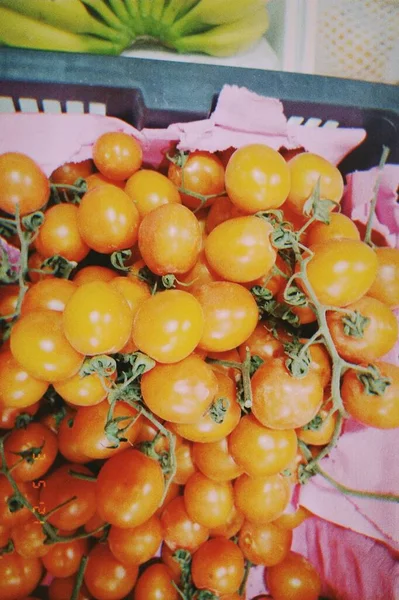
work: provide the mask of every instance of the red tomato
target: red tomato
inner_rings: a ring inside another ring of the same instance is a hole
[[[59,427],[58,438],[59,452],[66,460],[72,463],[84,464],[89,462],[90,458],[83,453],[81,449],[81,439],[78,434],[78,429],[74,427],[75,416],[73,415],[67,415],[62,421]]]
[[[396,316],[389,307],[382,302],[372,297],[364,296],[359,300],[347,306],[348,314],[346,315],[341,312],[335,312],[331,311],[327,313],[327,321],[331,335],[338,352],[342,357],[350,362],[372,362],[389,352],[394,346],[398,339],[399,331]],[[362,335],[357,332],[350,313],[358,313],[369,321],[364,324]]]
[[[268,475],[274,475],[287,468],[294,459],[297,451],[297,437],[293,429],[280,430],[270,429],[261,425],[253,415],[244,415],[229,437],[229,450],[234,460],[248,474],[254,477]]]
[[[251,477],[244,473],[235,481],[234,486],[235,506],[244,515],[247,520],[256,524],[265,524],[275,520],[283,513],[288,504],[290,497],[290,486],[285,477],[279,474],[268,476]],[[248,498],[251,498],[251,502],[248,502]]]
[[[245,558],[254,564],[258,565],[262,565],[270,567],[279,564],[288,554],[290,550],[293,536],[292,531],[281,529],[273,523],[263,524],[254,524],[246,521],[240,531],[239,536],[239,546]]]
[[[275,358],[260,366],[253,376],[251,382],[253,399],[252,410],[254,417],[263,425],[272,429],[294,429],[307,424],[315,415],[320,407],[323,400],[323,389],[319,375],[311,370],[302,378],[294,378],[285,367],[285,358]]]
[[[51,576],[59,578],[65,578],[75,574],[78,570],[83,556],[87,554],[88,548],[88,544],[87,539],[77,539],[72,541],[53,544],[47,553],[42,559],[43,565]]]
[[[321,583],[319,575],[313,566],[306,558],[295,552],[290,552],[283,561],[276,565],[268,568],[266,574],[266,581],[274,600],[318,600],[321,590]]]
[[[159,417],[168,421],[178,423],[195,423],[205,412],[209,408],[217,393],[218,387],[218,381],[211,367],[196,355],[193,354],[181,361],[170,365],[157,365],[142,376],[141,389],[144,400],[148,407]]]
[[[162,530],[159,518],[154,514],[150,519],[137,527],[128,529],[111,526],[108,538],[108,543],[111,551],[115,558],[125,564],[141,565],[151,559],[157,551],[162,541]]]
[[[173,481],[177,484],[181,485],[185,485],[191,475],[195,473],[197,469],[194,463],[192,453],[192,444],[188,442],[177,441],[180,439],[178,437],[176,440],[176,473]]]
[[[290,190],[290,174],[286,162],[277,151],[265,145],[259,144],[251,144],[238,149],[231,157],[227,165],[225,181],[227,193],[234,205],[245,212],[253,214],[257,212],[277,208],[283,204],[287,197]]]
[[[10,351],[5,350],[2,354],[0,364],[0,400],[2,407],[13,409],[24,409],[35,404],[40,400],[47,390],[49,386],[48,382],[41,381],[31,376],[17,361],[13,356]]]
[[[368,292],[369,295],[383,302],[392,308],[399,307],[399,250],[396,248],[375,248],[378,264],[377,275],[371,287]]]
[[[103,185],[95,188],[84,195],[78,209],[78,225],[80,234],[85,243],[92,249],[98,252],[107,254],[124,249],[130,248],[137,240],[140,216],[136,207],[128,195],[122,190],[115,186],[107,186]]]
[[[126,180],[141,167],[142,161],[142,150],[140,144],[133,136],[120,132],[108,132],[101,135],[96,141],[93,147],[93,160],[98,170],[105,176],[111,179],[118,181]]]
[[[127,566],[115,558],[109,549],[105,544],[98,544],[90,551],[87,565],[84,576],[85,583],[90,593],[98,600],[120,600],[126,596],[133,588],[136,582],[138,575],[138,568],[135,564]]]
[[[204,327],[204,317],[202,309],[197,299],[187,292],[179,290],[168,290],[151,296],[139,306],[134,318],[132,334],[135,345],[143,352],[160,363],[175,363],[187,358],[193,352],[201,338]]]
[[[228,481],[236,478],[243,473],[243,469],[235,462],[229,451],[227,437],[216,442],[206,443],[197,442],[193,444],[192,453],[195,464],[201,472],[209,478],[216,481]]]
[[[321,303],[340,307],[345,306],[360,299],[370,288],[377,274],[378,263],[376,254],[370,247],[361,241],[344,239],[334,239],[309,247],[314,254],[307,265],[307,276],[316,296]]]
[[[14,506],[12,502],[10,507],[9,504],[10,500],[13,498],[14,494],[13,488],[4,475],[0,475],[0,521],[1,525],[10,528],[28,521],[32,513],[25,507]],[[18,488],[27,500],[31,503],[34,508],[38,509],[39,491],[40,483],[22,482],[18,482]]]
[[[71,599],[76,580],[74,576],[68,577],[54,578],[48,586],[49,600],[69,600]],[[80,589],[80,591],[77,600],[93,600],[87,589],[84,582]]]
[[[0,429],[7,429],[5,430],[13,429],[16,425],[18,420],[20,419],[24,420],[26,417],[28,420],[39,410],[39,401],[38,403],[33,404],[28,407],[18,409],[14,408],[8,408],[0,404]]]
[[[49,469],[55,460],[58,450],[57,436],[44,425],[40,423],[29,423],[25,429],[15,429],[6,440],[4,444],[4,449],[6,461],[9,468],[13,467],[13,476],[16,481],[32,481],[36,479],[40,479]],[[19,463],[21,459],[21,453],[28,452],[33,449],[40,450],[40,454],[33,454],[28,458]]]
[[[11,152],[0,155],[0,209],[14,216],[17,204],[21,216],[31,213],[40,209],[47,203],[50,193],[49,181],[38,165],[30,158],[23,154],[14,152]]]
[[[191,520],[186,510],[183,497],[177,497],[168,504],[161,515],[161,522],[163,530],[163,537],[165,542],[170,549],[174,551],[179,548],[183,548],[193,552],[203,544],[209,538],[209,529]]]
[[[14,357],[31,376],[44,381],[51,382],[61,381],[73,376],[80,368],[85,357],[74,349],[70,344],[64,334],[63,327],[63,316],[59,312],[48,310],[41,310],[29,313],[19,319],[13,326],[10,339],[11,351]]]
[[[195,586],[200,589],[207,589],[218,594],[231,594],[237,591],[243,579],[244,573],[244,558],[241,551],[235,543],[224,538],[214,538],[204,543],[194,555],[192,562],[192,577]]]
[[[66,304],[76,289],[76,285],[71,281],[63,279],[54,278],[40,281],[30,287],[24,297],[21,312],[22,315],[37,310],[50,310],[63,312]]]
[[[2,600],[19,600],[33,592],[42,577],[42,564],[38,558],[24,558],[14,552],[10,554],[6,554],[1,557],[0,566],[1,596]]]
[[[173,577],[167,566],[160,563],[156,563],[147,567],[139,578],[135,587],[134,596],[135,600],[179,600],[180,596],[177,590],[172,584]]]
[[[273,230],[268,221],[252,216],[245,216],[228,220],[214,228],[206,239],[205,246],[206,257],[212,269],[223,279],[240,283],[250,282],[263,276],[270,271],[276,260],[276,252],[270,241],[270,235]]]
[[[210,195],[223,194],[224,190],[224,168],[222,163],[216,155],[203,151],[191,152],[183,168],[173,163],[169,163],[168,175],[169,179],[179,188],[183,188],[189,192],[206,196]],[[182,203],[193,209],[197,208],[201,205],[201,201],[187,193],[181,192]],[[215,198],[209,198],[204,204],[204,206],[210,206],[215,200]]]
[[[10,535],[17,553],[24,558],[39,558],[45,556],[52,546],[44,544],[47,537],[42,528],[42,526],[39,520],[32,516],[29,520],[12,528]]]
[[[334,165],[324,158],[318,155],[308,152],[304,152],[289,160],[288,165],[291,177],[291,186],[288,197],[287,203],[293,211],[302,214],[304,205],[306,201],[311,195],[319,179],[320,181],[320,197],[323,199],[328,199],[338,203],[341,201],[344,189],[344,184],[342,176],[338,169]]]
[[[77,289],[68,302],[63,313],[63,327],[66,337],[75,350],[89,356],[117,352],[121,350],[128,340],[131,333],[132,323],[132,315],[129,305],[123,296],[108,283],[100,281],[95,281],[81,285]]]
[[[48,522],[58,528],[69,531],[84,525],[94,514],[96,510],[96,489],[95,482],[74,477],[70,472],[79,473],[90,476],[92,475],[91,471],[83,465],[75,464],[65,464],[54,471],[45,479],[45,486],[41,489],[40,496],[40,502],[45,508],[45,513],[49,512],[59,505],[71,499],[73,499],[48,517]]]
[[[130,177],[126,183],[125,191],[133,201],[137,208],[141,218],[156,208],[162,205],[174,203],[181,204],[181,200],[179,192],[174,183],[164,175],[155,171],[146,169],[143,169],[138,171]]]
[[[161,502],[164,491],[164,477],[159,463],[136,450],[127,450],[108,459],[101,469],[96,484],[96,500],[98,514],[109,523],[121,528],[130,528],[139,526],[150,518],[155,512]]]
[[[185,273],[193,267],[200,253],[202,241],[202,235],[198,220],[187,207],[175,203],[162,205],[145,215],[140,225],[138,236],[139,249],[145,263],[153,273],[160,275]]]
[[[346,372],[342,380],[341,393],[345,408],[352,417],[363,424],[381,429],[389,429],[399,427],[399,366],[384,362],[376,362],[375,365],[379,370],[382,377],[388,378],[390,383],[381,394],[375,393],[367,393],[366,389],[361,381],[357,372],[351,369]]]
[[[259,319],[257,304],[249,291],[237,283],[223,282],[213,282],[202,286],[195,290],[195,296],[198,300],[203,310],[205,323],[203,334],[199,342],[199,348],[209,351],[222,352],[235,348],[244,342],[254,331]]]
[[[212,412],[212,406],[203,414],[198,419],[195,423],[187,424],[178,424],[174,425],[173,430],[186,439],[191,441],[205,443],[214,442],[224,438],[231,433],[240,421],[241,413],[241,408],[237,400],[237,392],[235,382],[225,374],[214,371],[218,382],[218,391],[215,398],[215,402],[222,401],[224,405],[225,411],[221,422],[217,419],[217,415]]]
[[[81,236],[78,225],[80,220],[78,207],[72,204],[58,204],[48,209],[45,214],[45,218],[44,222],[40,228],[38,236],[35,241],[35,246],[41,256],[48,258],[56,255],[60,255],[69,260],[79,262],[85,258],[89,252],[89,247]]]

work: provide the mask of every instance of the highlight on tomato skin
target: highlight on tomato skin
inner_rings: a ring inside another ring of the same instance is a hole
[[[22,271],[16,280],[0,273],[0,580],[4,580],[0,593],[12,600],[38,595],[37,582],[50,577],[49,600],[122,600],[173,600],[212,594],[223,600],[242,600],[252,594],[244,583],[251,565],[264,567],[266,590],[251,600],[319,600],[321,579],[309,560],[292,551],[293,531],[312,515],[305,507],[289,503],[297,489],[315,474],[324,477],[321,461],[340,440],[348,416],[368,428],[399,429],[398,367],[386,362],[385,353],[394,350],[399,331],[393,310],[399,306],[399,250],[373,246],[377,238],[338,211],[344,179],[335,165],[304,149],[280,152],[259,143],[220,153],[201,152],[176,153],[166,169],[150,170],[143,164],[140,140],[121,132],[110,132],[96,140],[91,159],[62,165],[47,179],[27,157],[0,156],[0,207],[12,220],[18,203],[23,235],[12,232],[10,242],[20,249]],[[10,172],[32,174],[32,186],[11,187]],[[37,220],[29,215],[31,206],[45,214]],[[332,482],[349,496],[358,490]],[[376,497],[366,489],[360,495]],[[9,204],[13,188],[16,200]]]

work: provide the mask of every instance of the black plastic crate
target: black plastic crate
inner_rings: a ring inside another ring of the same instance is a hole
[[[30,99],[30,110],[44,111],[49,100],[58,102],[60,112],[67,112],[72,103],[80,103],[81,112],[99,111],[105,114],[117,117],[141,129],[145,127],[165,127],[171,123],[205,118],[209,115],[224,84],[233,84],[245,87],[262,95],[279,98],[283,103],[287,118],[318,119],[317,126],[322,126],[328,121],[335,121],[338,127],[363,127],[367,132],[367,139],[340,164],[343,174],[358,169],[366,169],[378,164],[384,144],[391,148],[389,163],[399,163],[399,87],[327,77],[242,68],[226,67],[168,61],[46,52],[3,48],[0,52],[0,105],[17,111],[24,110],[24,99]]]

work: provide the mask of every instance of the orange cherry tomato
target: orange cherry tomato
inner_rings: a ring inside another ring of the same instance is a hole
[[[93,173],[86,178],[87,190],[88,192],[95,188],[100,186],[109,185],[113,185],[123,190],[124,190],[126,184],[124,180],[120,181],[113,179],[109,178],[98,172],[99,173]]]
[[[354,222],[347,216],[341,213],[331,213],[329,224],[319,221],[314,221],[308,228],[306,234],[306,245],[310,246],[314,244],[319,243],[333,239],[347,239],[360,240],[360,234]]]
[[[377,275],[371,287],[368,292],[369,295],[383,302],[393,309],[399,307],[399,250],[396,248],[375,248],[378,264]]]
[[[216,481],[227,481],[235,479],[243,473],[243,469],[235,461],[229,451],[227,437],[215,442],[205,443],[197,442],[193,444],[192,453],[195,464],[202,473],[207,477]]]
[[[98,186],[85,194],[82,199],[78,209],[78,225],[80,235],[88,247],[100,253],[109,253],[129,248],[134,245],[137,240],[140,218],[136,207],[128,195],[117,186]]]
[[[115,558],[125,564],[139,565],[145,563],[153,557],[158,549],[162,541],[162,530],[159,518],[154,514],[149,520],[134,528],[129,529],[112,526],[108,536],[108,543],[111,551]]]
[[[0,402],[2,407],[12,409],[24,409],[37,403],[47,391],[49,384],[33,377],[18,363],[9,350],[5,350],[2,354],[0,362]]]
[[[0,429],[5,429],[7,430],[12,429],[17,426],[18,421],[26,422],[27,421],[29,422],[32,416],[38,411],[39,407],[39,402],[38,402],[27,407],[21,408],[9,408],[4,406],[0,402]]]
[[[106,267],[95,265],[91,266],[81,268],[73,277],[72,282],[79,286],[96,281],[110,282],[114,278],[118,277],[118,273],[115,271]]]
[[[399,427],[399,366],[384,362],[375,362],[375,366],[379,369],[381,376],[388,379],[389,385],[380,394],[376,393],[368,394],[356,371],[350,369],[344,374],[341,387],[341,393],[344,405],[349,414],[355,419],[360,422],[371,427],[382,429],[389,429]]]
[[[251,216],[245,216],[231,219],[217,226],[208,236],[205,243],[205,251],[206,257],[211,267],[218,275],[227,280],[241,283],[253,281],[263,276],[270,271],[276,261],[276,252],[270,243],[270,234],[273,228],[266,220]]]
[[[234,503],[232,486],[230,482],[219,482],[209,479],[200,472],[195,472],[188,480],[184,489],[184,501],[187,512],[190,518],[194,521],[208,528],[216,527],[224,525],[227,521],[233,509]]]
[[[25,558],[41,558],[50,550],[51,546],[45,543],[46,535],[43,531],[41,523],[37,518],[32,516],[29,520],[12,528],[10,535],[16,552],[21,556]]]
[[[224,179],[225,171],[222,163],[216,155],[209,152],[201,151],[190,152],[183,168],[172,162],[169,164],[168,177],[178,188],[183,188],[189,192],[206,196],[223,194],[224,190]],[[201,201],[188,193],[181,192],[182,203],[192,209],[195,209],[201,206]],[[209,206],[215,201],[215,197],[207,199],[203,206]]]
[[[19,292],[19,285],[2,285],[0,288],[0,316],[4,318],[9,315],[13,315],[17,307]]]
[[[80,217],[78,207],[72,204],[58,204],[48,209],[45,214],[45,218],[44,222],[40,228],[38,236],[35,241],[36,248],[41,256],[48,258],[56,255],[60,255],[69,260],[79,262],[83,260],[88,254],[90,249],[80,233],[79,224]]]
[[[42,309],[63,312],[65,306],[69,299],[76,289],[76,285],[71,281],[63,279],[54,278],[40,281],[30,287],[24,297],[21,309],[21,316],[29,312]]]
[[[265,145],[259,144],[251,144],[238,149],[231,157],[226,168],[225,184],[228,195],[233,204],[245,212],[253,214],[257,212],[280,207],[286,199],[290,190],[290,174],[286,162],[277,151]]]
[[[194,292],[203,310],[205,323],[203,333],[199,343],[199,348],[213,352],[221,352],[233,349],[240,345],[252,334],[258,322],[258,310],[255,300],[249,291],[239,284],[231,282],[214,282],[208,284],[204,284]]]
[[[121,132],[108,132],[101,135],[96,141],[93,147],[93,161],[98,170],[105,176],[113,180],[122,181],[127,179],[141,167],[142,161],[142,151],[140,143],[131,135]]]
[[[141,218],[156,208],[162,205],[174,203],[181,204],[181,200],[179,192],[175,184],[164,175],[154,170],[142,169],[131,176],[126,183],[125,187],[125,191],[133,201],[137,208]]]
[[[70,600],[73,592],[76,580],[75,576],[66,577],[54,578],[48,586],[49,600]],[[80,589],[79,594],[77,600],[93,600],[89,593],[84,582]]]
[[[77,351],[90,356],[94,355],[118,352],[126,343],[130,337],[133,319],[130,307],[124,297],[108,283],[99,280],[79,286],[66,305],[63,315],[63,327],[65,335],[69,342]]]
[[[306,558],[295,552],[290,552],[283,561],[276,565],[268,568],[266,574],[266,582],[274,600],[318,600],[321,593],[321,580],[316,570],[313,566]]]
[[[54,462],[56,458],[58,450],[57,436],[44,425],[40,423],[31,422],[27,425],[25,429],[14,429],[4,443],[4,451],[7,464],[9,468],[13,467],[13,476],[16,481],[32,481],[36,479],[40,479],[49,469]],[[20,463],[21,457],[21,453],[27,452],[33,449],[40,449],[40,454],[35,453],[31,455],[30,459],[25,459]]]
[[[242,527],[239,534],[239,546],[245,558],[256,565],[273,566],[281,562],[288,554],[290,550],[293,536],[292,531],[282,529],[273,523],[262,524],[254,524],[246,521]]]
[[[138,280],[128,277],[116,277],[111,280],[110,285],[122,294],[127,302],[132,312],[132,316],[134,316],[144,300],[150,298],[151,294],[147,284],[137,279]]]
[[[139,306],[134,318],[132,334],[135,345],[143,352],[160,363],[174,363],[185,359],[194,351],[202,336],[204,325],[204,318],[201,306],[196,298],[187,292],[179,290],[168,290],[151,296]]]
[[[176,473],[173,481],[177,484],[181,485],[185,485],[189,479],[197,470],[193,460],[192,451],[192,444],[184,440],[179,440],[179,436],[176,439],[176,448],[175,452],[176,460]]]
[[[276,474],[285,469],[294,460],[297,450],[297,437],[293,429],[279,430],[266,428],[257,421],[253,415],[244,415],[229,437],[229,450],[235,462],[243,468],[245,472],[253,477]]]
[[[312,516],[312,513],[303,506],[299,506],[297,510],[293,512],[285,512],[272,523],[282,529],[286,529],[291,530],[296,528],[308,518]]]
[[[244,515],[247,520],[256,524],[264,524],[272,522],[276,519],[283,513],[287,506],[290,498],[290,485],[284,476],[279,474],[268,476],[251,477],[245,473],[235,480],[234,487],[235,507]],[[251,498],[251,502],[248,502],[248,498]]]
[[[199,548],[209,537],[209,529],[191,520],[186,510],[183,497],[177,497],[167,505],[161,515],[161,519],[164,541],[173,552],[179,548],[183,548],[193,552]]]
[[[41,310],[29,313],[19,319],[14,325],[10,336],[11,352],[17,361],[32,377],[49,382],[54,382],[66,379],[73,376],[80,368],[85,357],[74,349],[70,344],[64,334],[63,327],[63,318],[61,313],[50,310]]]
[[[342,357],[350,362],[373,362],[389,352],[397,342],[399,333],[398,322],[395,315],[389,307],[379,300],[366,296],[364,296],[357,301],[347,306],[348,314],[330,311],[327,314],[327,322],[333,340],[338,352]],[[368,320],[358,332],[356,328],[356,313]]]
[[[298,214],[302,214],[304,205],[306,201],[311,195],[318,181],[320,180],[320,197],[323,199],[328,199],[338,203],[341,201],[344,189],[344,184],[342,176],[338,169],[334,165],[324,158],[318,155],[308,152],[303,152],[287,162],[291,177],[291,186],[288,197],[287,203],[292,210]]]
[[[284,355],[284,349],[283,344],[278,337],[275,337],[270,329],[268,329],[267,323],[260,322],[252,333],[244,343],[239,346],[239,351],[240,359],[245,360],[247,349],[249,350],[252,356],[259,356],[263,361]]]
[[[218,381],[211,367],[196,355],[192,354],[182,361],[168,365],[157,365],[149,371],[143,374],[141,382],[141,391],[146,404],[154,414],[161,418],[174,423],[195,423],[208,409],[216,396],[218,389]]]
[[[323,398],[323,389],[319,375],[311,370],[302,378],[294,378],[286,368],[284,358],[275,358],[260,366],[253,376],[251,382],[253,398],[252,413],[263,426],[273,429],[293,429],[304,426],[314,417],[321,405]]]
[[[93,406],[105,400],[112,386],[112,380],[115,376],[109,378],[101,377],[96,373],[82,376],[78,373],[72,377],[54,384],[54,388],[59,395],[67,402],[75,406]]]
[[[173,577],[171,572],[165,564],[157,563],[148,566],[139,578],[135,587],[134,596],[135,600],[179,600],[180,596],[177,590],[172,584]]]
[[[307,276],[316,296],[321,303],[340,307],[345,306],[360,299],[370,288],[377,274],[378,263],[376,254],[370,247],[361,241],[344,239],[334,239],[309,247],[314,254],[307,265]]]
[[[238,534],[243,524],[245,519],[243,514],[236,509],[235,505],[233,505],[233,508],[228,518],[223,525],[216,527],[210,529],[210,537],[224,537],[230,539]]]
[[[158,462],[146,456],[137,450],[129,449],[115,455],[108,459],[103,465],[99,473],[96,484],[96,503],[99,516],[112,525],[122,528],[130,528],[139,526],[150,518],[155,512],[161,502],[165,487],[162,470]]]
[[[205,250],[201,250],[196,263],[187,273],[179,275],[179,282],[176,287],[183,290],[188,291],[192,293],[203,284],[220,280],[220,278],[210,266],[206,258]]]
[[[57,184],[63,184],[73,185],[77,180],[81,178],[85,179],[93,173],[93,163],[91,159],[88,159],[80,162],[68,162],[55,169],[52,173],[50,177],[51,182]]]
[[[192,562],[192,577],[195,586],[200,589],[207,589],[220,595],[234,593],[239,588],[244,576],[244,558],[241,551],[235,543],[222,537],[212,539],[204,543],[194,555]]]
[[[311,422],[311,427],[306,426],[296,430],[298,438],[308,445],[321,446],[329,443],[333,436],[337,419],[337,413],[328,414],[330,406],[327,408],[322,408],[316,416],[315,418],[317,422]]]
[[[45,279],[54,279],[53,271],[50,266],[42,267],[42,265],[45,260],[38,252],[33,252],[30,256],[28,260],[28,271],[30,282],[35,283],[41,281]],[[42,272],[36,272],[40,270]]]
[[[221,422],[216,410],[212,410],[212,405],[195,423],[187,424],[177,424],[172,428],[182,437],[191,441],[205,443],[214,442],[224,438],[231,433],[240,421],[241,413],[241,408],[237,400],[237,392],[235,382],[229,377],[223,373],[215,372],[218,383],[218,391],[215,398],[216,402],[219,400],[223,403],[224,410]]]
[[[37,558],[25,558],[19,555],[15,552],[3,555],[0,561],[1,600],[14,600],[24,598],[33,592],[39,583],[43,573],[41,561]]]
[[[18,510],[14,510],[12,499],[14,496],[14,489],[4,475],[0,475],[0,524],[8,529],[28,521],[32,515],[31,511],[27,508],[23,507]],[[19,482],[18,487],[20,492],[33,507],[39,508],[39,489],[40,485],[32,482]]]
[[[77,539],[72,541],[53,544],[50,548],[46,555],[42,557],[43,564],[49,575],[58,578],[70,577],[78,571],[82,558],[88,552],[88,544],[87,539]]]
[[[202,236],[199,222],[193,213],[187,207],[174,203],[162,205],[145,215],[140,225],[138,236],[139,249],[145,263],[153,273],[160,275],[185,273],[193,267],[198,258],[202,243]]]
[[[14,215],[16,214],[16,206],[19,205],[19,211],[20,217],[41,209],[47,203],[50,193],[49,181],[38,165],[29,157],[23,154],[15,152],[10,152],[0,155],[0,209],[7,213]]]

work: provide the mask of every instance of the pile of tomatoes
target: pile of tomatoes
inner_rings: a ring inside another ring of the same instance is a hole
[[[20,268],[10,269],[4,249],[0,293],[2,336],[0,351],[0,595],[3,600],[22,600],[43,593],[51,600],[179,600],[244,599],[247,572],[251,565],[265,565],[265,581],[273,600],[318,600],[322,588],[318,573],[305,557],[291,551],[293,529],[311,515],[302,507],[287,513],[293,487],[318,471],[318,460],[338,441],[344,418],[350,416],[368,427],[399,428],[399,368],[380,360],[397,342],[398,328],[393,309],[399,305],[399,251],[361,241],[358,226],[338,211],[345,183],[338,169],[320,156],[305,152],[279,152],[260,144],[213,154],[205,152],[179,153],[157,171],[143,167],[140,143],[125,133],[106,133],[95,142],[92,160],[62,165],[48,179],[29,157],[14,153],[0,155],[0,225],[10,244],[20,249]],[[38,587],[46,575],[47,588]]]

